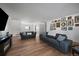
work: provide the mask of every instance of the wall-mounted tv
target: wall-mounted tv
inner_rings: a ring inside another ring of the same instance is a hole
[[[7,21],[9,16],[0,8],[0,31],[4,31],[6,26]]]

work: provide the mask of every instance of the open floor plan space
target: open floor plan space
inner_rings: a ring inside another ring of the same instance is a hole
[[[3,3],[1,4],[0,2],[0,56],[78,56],[79,54],[79,3]]]

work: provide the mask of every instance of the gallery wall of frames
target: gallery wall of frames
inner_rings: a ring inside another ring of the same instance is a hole
[[[60,28],[62,31],[73,30],[73,26],[78,27],[79,27],[79,15],[75,15],[77,16],[72,17],[74,16],[69,16],[61,18],[54,20],[51,21],[50,26],[50,30],[57,30],[55,29]]]

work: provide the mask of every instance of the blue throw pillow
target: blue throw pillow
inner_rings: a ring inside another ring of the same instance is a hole
[[[66,39],[66,37],[61,35],[59,35],[57,39],[58,41],[62,41]]]

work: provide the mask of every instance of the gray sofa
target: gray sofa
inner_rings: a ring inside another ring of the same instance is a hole
[[[22,40],[25,39],[35,38],[36,36],[36,32],[31,31],[29,32],[20,32],[20,35]]]
[[[43,34],[40,34],[40,39],[47,43],[51,46],[62,52],[66,54],[70,51],[71,51],[72,44],[72,40],[67,39],[67,36],[63,34],[56,34],[56,36],[52,36],[47,34],[47,33]]]

